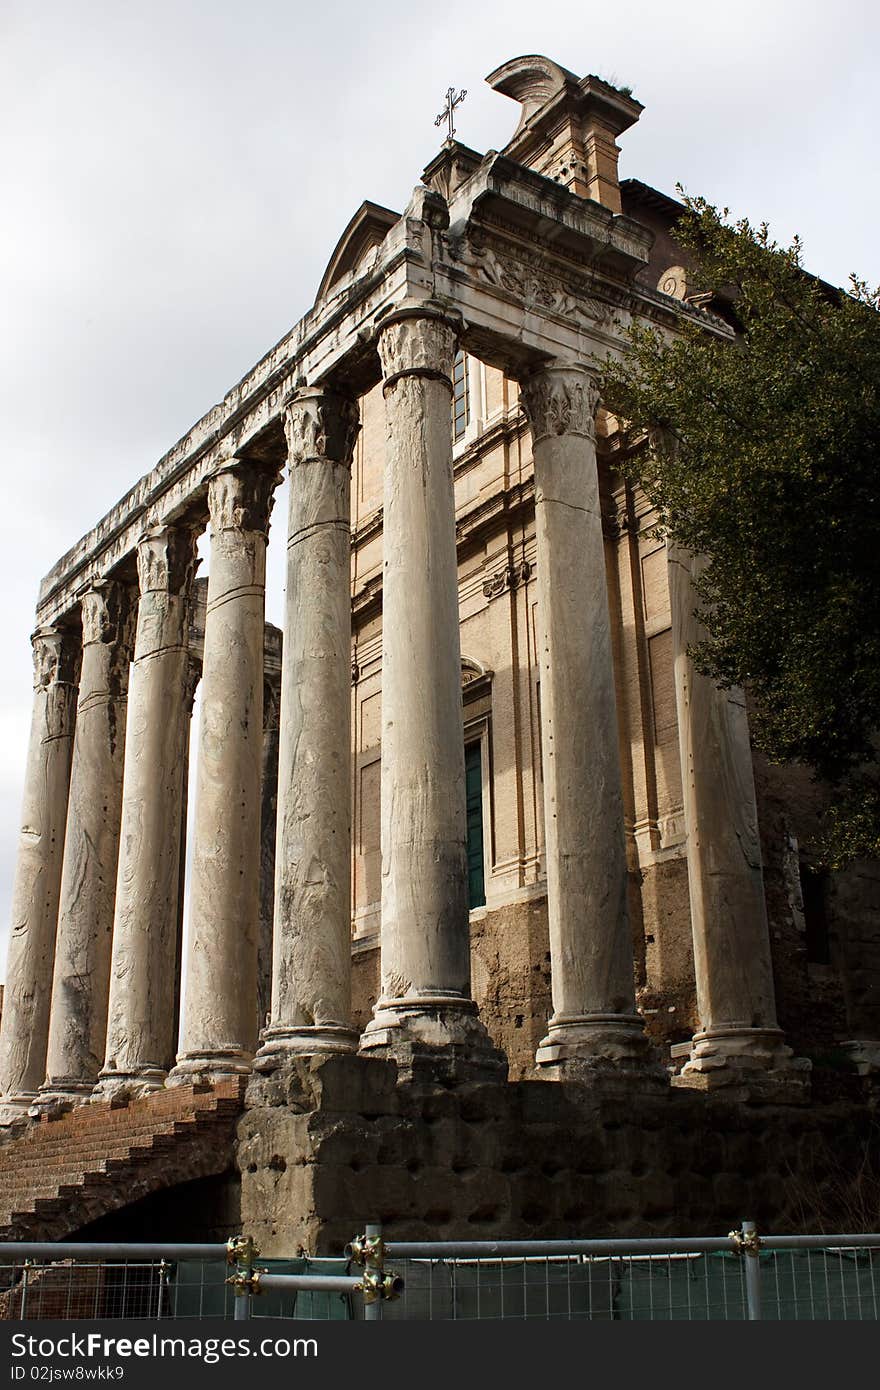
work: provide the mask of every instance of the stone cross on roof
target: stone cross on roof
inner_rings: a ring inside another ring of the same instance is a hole
[[[467,95],[465,88],[456,97],[454,87],[450,87],[446,94],[446,103],[443,110],[438,114],[435,120],[435,126],[440,126],[444,120],[448,120],[448,139],[453,140],[455,133],[453,118],[454,110],[461,104]]]

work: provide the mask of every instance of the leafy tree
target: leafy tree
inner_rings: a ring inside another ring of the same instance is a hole
[[[775,762],[801,761],[830,788],[824,856],[835,867],[858,855],[880,855],[880,767],[877,737],[880,685],[880,293],[853,276],[849,291],[835,290],[803,271],[800,241],[784,249],[771,240],[767,227],[735,222],[701,198],[688,198],[674,232],[694,267],[695,285],[736,331],[733,341],[690,319],[676,335],[634,325],[621,360],[605,363],[605,401],[625,423],[632,442],[644,441],[624,466],[657,508],[660,528],[709,561],[697,588],[709,637],[693,653],[699,667],[722,685],[741,684],[749,691],[753,742]]]

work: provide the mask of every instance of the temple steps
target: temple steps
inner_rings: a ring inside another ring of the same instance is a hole
[[[103,1100],[80,1105],[56,1117],[39,1117],[0,1147],[0,1240],[61,1240],[83,1225],[154,1192],[190,1179],[224,1171],[231,1165],[235,1123],[243,1105],[244,1078],[236,1078],[210,1086],[182,1087],[159,1091],[125,1104]]]

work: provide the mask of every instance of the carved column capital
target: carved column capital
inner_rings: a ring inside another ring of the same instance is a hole
[[[137,549],[137,564],[141,595],[153,592],[176,594],[186,593],[191,585],[197,563],[196,547],[198,538],[193,528],[188,526],[157,526],[144,533],[139,539]]]
[[[208,506],[211,523],[214,531],[233,530],[268,534],[270,516],[274,500],[274,491],[280,480],[279,474],[253,461],[233,457],[221,466],[208,481]]]
[[[54,684],[78,684],[79,666],[81,650],[80,636],[77,632],[50,625],[37,627],[31,637],[34,668],[34,690],[45,689]]]
[[[378,346],[384,377],[384,390],[386,394],[400,378],[408,376],[426,377],[443,381],[452,389],[452,369],[462,323],[439,308],[420,303],[403,306],[388,316],[379,327]]]
[[[119,649],[130,658],[134,642],[134,632],[137,607],[134,586],[127,582],[115,579],[98,579],[82,596],[83,647],[98,643]]]
[[[595,414],[599,401],[599,391],[595,375],[586,367],[571,365],[550,365],[531,374],[521,383],[521,401],[531,428],[533,442],[550,437],[574,434],[595,440]]]
[[[291,467],[312,460],[321,459],[351,467],[355,443],[360,427],[359,401],[331,388],[301,388],[291,393],[284,402],[284,425]]]

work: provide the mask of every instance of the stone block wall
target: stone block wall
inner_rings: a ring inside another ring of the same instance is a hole
[[[381,1220],[387,1239],[538,1238],[720,1234],[752,1218],[766,1231],[836,1229],[860,1219],[875,1227],[880,1203],[877,1114],[863,1091],[821,1100],[809,1107],[748,1105],[739,1100],[674,1090],[653,1095],[599,1095],[581,1085],[531,1080],[502,1085],[467,1084],[452,1088],[397,1084],[394,1063],[358,1058],[333,1058],[320,1063],[301,1063],[284,1079],[252,1081],[238,1133],[242,1224],[267,1255],[290,1253],[301,1245],[313,1253],[334,1255],[368,1221]]]

